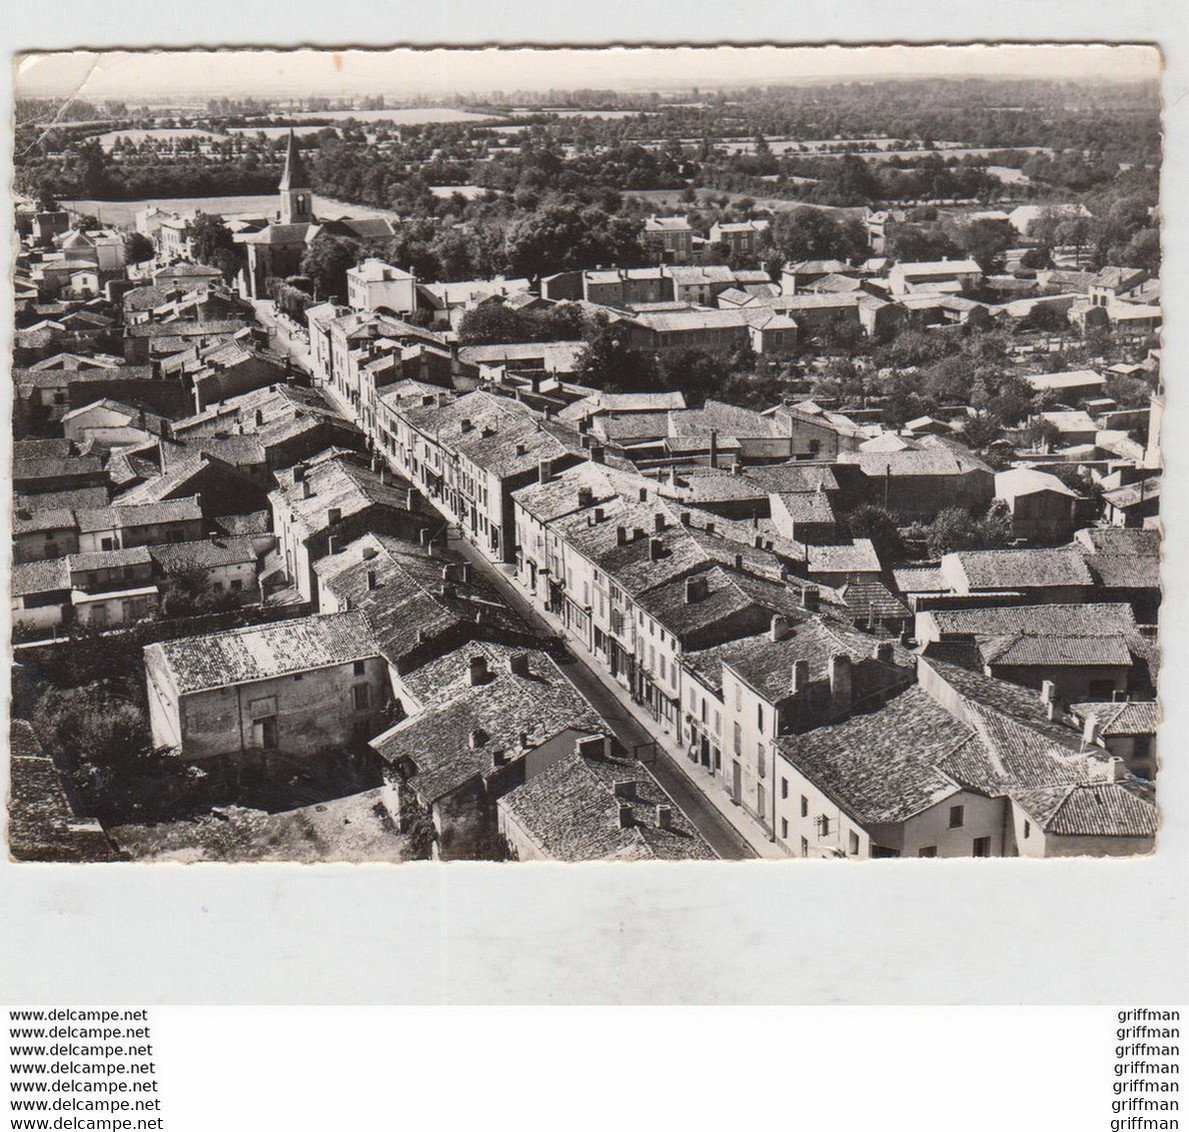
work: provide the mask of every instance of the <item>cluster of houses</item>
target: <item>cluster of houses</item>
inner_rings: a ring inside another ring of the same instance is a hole
[[[152,620],[179,575],[241,608],[244,623],[149,642],[143,663],[153,743],[198,766],[364,758],[386,773],[385,807],[402,831],[426,820],[439,858],[711,859],[711,844],[567,678],[556,657],[562,641],[656,737],[680,769],[765,854],[807,858],[1108,855],[1151,851],[1155,839],[1159,447],[1136,445],[1093,371],[1031,376],[1088,426],[998,472],[960,441],[960,423],[923,419],[900,431],[805,400],[756,411],[713,400],[690,408],[681,392],[615,395],[572,382],[578,343],[459,346],[457,318],[485,303],[583,302],[609,314],[644,348],[746,341],[763,354],[841,311],[865,334],[913,309],[953,312],[983,280],[976,264],[790,265],[782,278],[692,263],[679,226],[655,225],[665,261],[655,268],[573,272],[543,280],[424,285],[402,270],[370,259],[348,273],[347,302],[309,308],[302,370],[272,352],[248,305],[177,245],[140,281],[112,276],[92,299],[30,274],[26,316],[47,305],[108,312],[105,340],[19,344],[12,610],[19,635],[44,644],[74,623],[111,633]],[[1011,518],[1013,546],[901,561],[847,528],[847,516],[866,503],[920,524],[955,506],[981,514],[999,500]],[[316,225],[300,156],[291,144],[276,221],[246,232],[251,295]],[[1073,460],[1093,471],[1105,494],[1105,520],[1045,466]],[[1090,307],[1114,311],[1144,287],[1126,272],[1106,302],[1109,270],[1086,283]],[[24,262],[53,262],[53,219],[29,234]],[[556,636],[545,639],[500,596],[510,583]],[[757,237],[727,224],[713,242]]]

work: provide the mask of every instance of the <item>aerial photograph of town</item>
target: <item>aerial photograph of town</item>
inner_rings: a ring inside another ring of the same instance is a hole
[[[1161,506],[1161,59],[1149,48],[1062,45],[1045,48],[782,48],[84,53],[24,57],[16,68],[9,855],[31,862],[784,861],[1098,856],[1136,857],[1157,851]]]

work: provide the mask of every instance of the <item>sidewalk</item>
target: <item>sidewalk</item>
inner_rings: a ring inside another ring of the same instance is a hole
[[[711,774],[687,759],[686,752],[643,706],[634,702],[627,691],[606,671],[601,662],[579,641],[570,636],[559,619],[535,603],[516,577],[512,566],[498,566],[487,560],[464,539],[456,539],[451,542],[469,551],[467,557],[483,567],[492,579],[503,583],[502,589],[519,599],[515,604],[518,608],[527,604],[536,619],[562,638],[575,658],[615,701],[617,706],[657,743],[658,757],[671,770],[676,771],[696,792],[699,799],[712,806],[756,857],[784,861],[787,857],[748,814],[732,801]]]

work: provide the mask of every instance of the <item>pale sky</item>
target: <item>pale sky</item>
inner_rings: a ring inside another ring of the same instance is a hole
[[[1160,74],[1159,54],[1151,47],[1087,45],[899,47],[763,47],[547,49],[448,49],[333,52],[329,50],[267,51],[69,52],[24,56],[17,64],[17,97],[63,97],[72,93],[87,99],[147,99],[165,96],[321,95],[329,97],[381,93],[397,96],[524,90],[601,88],[670,90],[703,87],[762,85],[834,78],[845,79],[890,75],[1017,76],[1058,79],[1155,80]]]

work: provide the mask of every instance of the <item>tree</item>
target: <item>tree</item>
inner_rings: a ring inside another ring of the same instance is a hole
[[[994,414],[987,411],[966,421],[961,433],[961,440],[972,449],[984,449],[1003,437],[1003,428],[1002,421]]]
[[[790,211],[780,212],[772,219],[764,239],[764,245],[775,251],[778,257],[787,262],[821,259],[837,259],[846,261],[865,254],[867,250],[867,240],[861,225],[854,221],[837,221],[827,210],[803,206]]]
[[[154,245],[148,237],[138,231],[133,231],[126,234],[124,238],[124,245],[125,259],[128,264],[137,264],[153,259],[156,253]]]
[[[160,587],[159,615],[165,618],[188,617],[234,609],[242,603],[240,597],[233,593],[215,590],[211,587],[206,573],[200,569],[171,571]]]
[[[500,344],[524,342],[530,340],[533,336],[527,320],[523,315],[502,303],[493,301],[479,305],[464,314],[459,325],[459,343],[464,344]]]
[[[843,518],[846,532],[852,538],[865,538],[870,540],[881,562],[885,567],[906,558],[905,545],[895,518],[891,513],[880,507],[865,504],[857,507]]]
[[[977,518],[965,509],[958,507],[943,509],[926,530],[926,542],[929,555],[935,558],[954,551],[992,548],[1006,546],[1011,540],[1012,528],[1010,511],[1002,501],[995,501],[983,516]]]
[[[626,331],[613,323],[599,328],[592,333],[586,347],[578,361],[576,376],[579,382],[612,391],[627,392],[651,391],[656,388],[655,362],[650,357],[628,347]]]
[[[360,261],[363,255],[362,245],[354,239],[324,233],[319,234],[307,247],[301,259],[301,272],[314,282],[317,295],[324,298],[345,296],[347,291],[346,273]]]
[[[1002,254],[1013,243],[1013,233],[1009,225],[1001,221],[991,220],[975,220],[964,227],[958,235],[958,241],[963,251],[978,263],[985,273],[1002,266]]]
[[[136,704],[118,695],[102,683],[72,688],[48,687],[38,700],[35,716],[39,735],[72,771],[86,774],[95,772],[128,773],[152,753],[151,736],[145,712]]]

